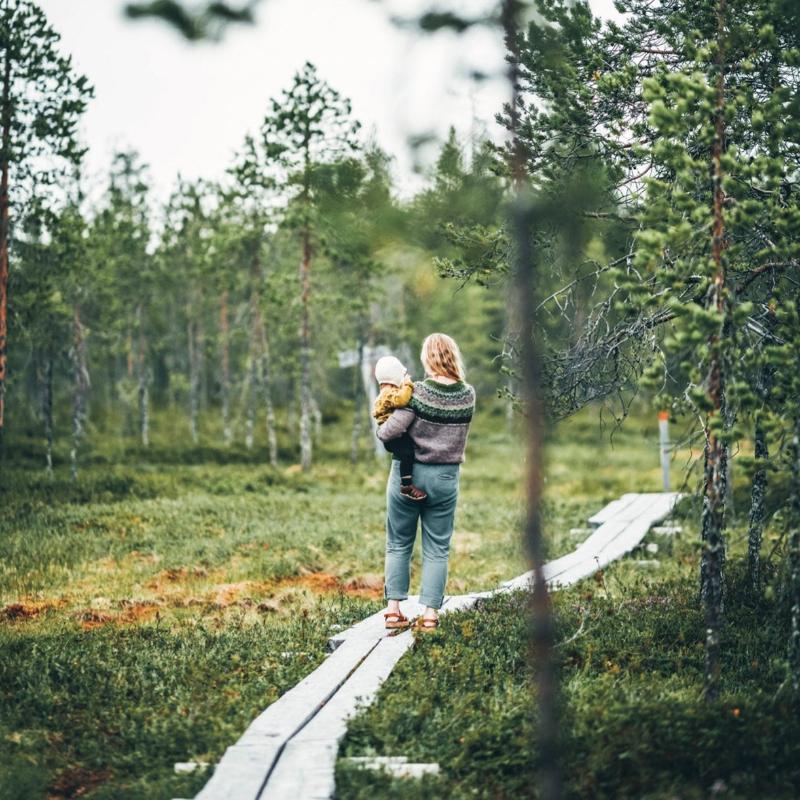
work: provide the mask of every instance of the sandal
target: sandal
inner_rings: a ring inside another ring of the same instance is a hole
[[[415,629],[419,631],[430,632],[436,630],[439,626],[440,622],[439,618],[429,618],[419,617],[415,623]]]
[[[390,629],[407,628],[410,624],[410,620],[400,612],[387,612],[383,614],[385,621],[385,628]]]
[[[402,495],[415,502],[420,502],[424,500],[428,497],[427,493],[412,484],[410,485],[401,486],[400,491]]]

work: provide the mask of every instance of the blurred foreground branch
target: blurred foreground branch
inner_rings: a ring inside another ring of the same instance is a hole
[[[190,5],[178,0],[151,0],[147,2],[129,3],[125,6],[125,15],[131,19],[155,18],[163,20],[177,30],[189,41],[218,40],[231,23],[250,24],[254,22],[253,11],[259,0],[248,0],[247,2],[234,4],[218,1]]]

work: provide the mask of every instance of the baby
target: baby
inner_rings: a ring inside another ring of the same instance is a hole
[[[373,415],[379,425],[383,424],[395,409],[408,406],[413,393],[413,388],[406,369],[398,359],[392,356],[379,358],[375,368],[375,376],[380,386],[380,392],[374,404]],[[385,449],[399,457],[401,493],[413,501],[423,501],[427,496],[426,492],[413,485],[414,443],[410,436],[407,432],[398,437],[384,443]]]

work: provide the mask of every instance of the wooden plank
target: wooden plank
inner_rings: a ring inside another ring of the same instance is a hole
[[[450,596],[446,598],[441,609],[441,613],[447,613],[461,611],[470,609],[474,607],[479,597],[491,593],[482,593],[480,594],[473,594],[454,596]]]
[[[251,723],[237,742],[227,750],[210,779],[197,796],[197,800],[256,800],[267,775],[285,742],[307,723],[334,694],[376,645],[376,641],[365,638],[355,638],[342,644],[316,669],[274,702]]]
[[[228,747],[210,779],[196,796],[196,800],[256,800],[269,770],[278,754],[284,741],[275,740],[268,746],[257,744],[242,745],[238,743]]]
[[[677,493],[633,493],[622,496],[626,501],[613,508],[613,516],[598,527],[596,531],[575,550],[544,565],[545,578],[553,587],[570,585],[606,566],[612,561],[635,547],[647,533],[651,525],[663,519],[672,509],[681,495]],[[529,585],[533,577],[533,572],[529,571],[503,584],[501,588],[506,591],[522,589]]]
[[[644,493],[639,495],[636,501],[623,509],[615,516],[615,519],[628,521],[632,521],[642,516],[651,516],[655,515],[655,519],[661,519],[664,514],[661,508],[672,508],[676,497],[678,493]]]
[[[643,495],[616,518],[613,523],[607,523],[604,527],[614,525],[616,529],[615,535],[599,537],[590,543],[591,547],[584,550],[582,559],[567,570],[554,577],[553,584],[562,586],[570,585],[602,568],[633,549],[640,543],[654,523],[664,518],[672,509],[679,498],[678,493],[654,493],[647,495]],[[627,522],[617,522],[621,517],[634,517]]]
[[[599,511],[587,519],[588,523],[593,526],[598,526],[610,520],[622,509],[628,505],[638,496],[637,493],[626,493],[619,498],[610,502]]]
[[[348,717],[364,702],[370,702],[401,656],[414,641],[410,630],[388,637],[381,611],[330,638],[329,644],[336,649],[323,664],[265,710],[247,729],[238,742],[227,750],[210,781],[197,796],[198,800],[250,800],[285,797],[294,800],[329,798],[334,793],[333,776],[339,741],[344,734]],[[601,520],[598,529],[574,551],[545,565],[545,576],[553,586],[568,585],[586,577],[636,546],[654,523],[666,517],[680,497],[677,493],[630,493],[609,504],[590,520]],[[441,613],[471,609],[478,599],[525,586],[531,581],[532,571],[504,583],[498,590],[446,597]],[[416,595],[403,603],[403,612],[412,617],[423,612]]]
[[[610,542],[623,532],[629,520],[636,517],[653,503],[653,499],[648,495],[630,493],[622,497],[613,511],[612,515],[603,523],[582,543],[574,550],[564,556],[549,562],[544,567],[545,575],[548,582],[554,581],[561,575],[576,568],[585,561],[594,562],[599,552]]]
[[[260,800],[327,800],[334,795],[334,772],[339,742],[346,732],[347,720],[363,705],[371,702],[397,662],[413,643],[413,635],[409,630],[397,636],[382,639],[357,670],[309,723],[288,742],[271,776],[260,796]]]
[[[560,576],[568,573],[577,571],[583,577],[596,570],[595,561],[597,554],[610,541],[624,531],[627,523],[614,521],[603,523],[585,542],[576,549],[561,557],[545,564],[543,568],[546,580],[551,584],[566,585]],[[526,588],[533,579],[533,571],[531,570],[505,583],[500,588],[505,591],[512,591]]]
[[[381,610],[359,622],[347,629],[333,635],[328,640],[330,648],[334,649],[344,642],[354,638],[370,638],[377,639],[385,637],[388,633],[385,628],[385,622],[383,616],[384,611]],[[414,595],[401,602],[401,609],[405,615],[412,619],[424,611],[424,607],[420,605],[418,596]]]

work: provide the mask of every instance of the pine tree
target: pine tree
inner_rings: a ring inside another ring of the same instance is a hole
[[[263,310],[265,281],[264,259],[269,227],[275,225],[275,178],[269,174],[269,166],[262,151],[253,137],[247,137],[238,159],[230,171],[233,183],[227,195],[232,215],[238,230],[237,258],[242,261],[247,274],[249,334],[246,428],[246,447],[253,447],[255,423],[259,401],[263,402],[270,465],[276,466],[278,461],[276,424],[273,397],[270,340]]]
[[[146,167],[134,152],[121,152],[114,155],[106,194],[92,223],[89,235],[92,260],[107,279],[100,290],[105,294],[101,327],[116,354],[124,357],[126,366],[123,391],[131,416],[136,418],[136,430],[144,447],[149,444],[150,339],[151,307],[156,291],[153,260],[149,252],[150,228]]]
[[[5,399],[7,378],[9,258],[13,216],[12,211],[21,198],[26,183],[42,185],[54,182],[55,175],[47,156],[63,162],[73,163],[81,156],[76,136],[76,127],[92,91],[86,79],[75,74],[69,57],[61,55],[58,49],[58,37],[37,5],[29,0],[1,0],[0,5],[0,446],[5,429]]]
[[[200,440],[200,413],[206,401],[206,371],[209,346],[213,338],[207,329],[206,321],[211,315],[211,305],[216,287],[210,277],[217,265],[211,261],[214,257],[213,220],[209,206],[213,198],[208,186],[202,181],[190,182],[180,181],[170,198],[165,211],[166,223],[163,230],[156,260],[171,277],[171,288],[177,312],[173,314],[171,322],[174,338],[184,346],[188,396],[189,429],[192,442],[196,445]]]
[[[320,79],[313,64],[307,63],[294,78],[292,86],[277,99],[272,101],[270,112],[264,120],[261,131],[264,155],[267,163],[279,167],[279,187],[292,194],[285,223],[296,231],[300,248],[300,317],[298,333],[300,356],[300,435],[301,463],[304,470],[310,470],[312,459],[312,431],[313,395],[311,370],[312,350],[311,316],[312,266],[318,242],[320,225],[317,213],[317,197],[314,187],[314,172],[317,167],[354,151],[357,146],[355,136],[360,126],[350,118],[351,104]]]

